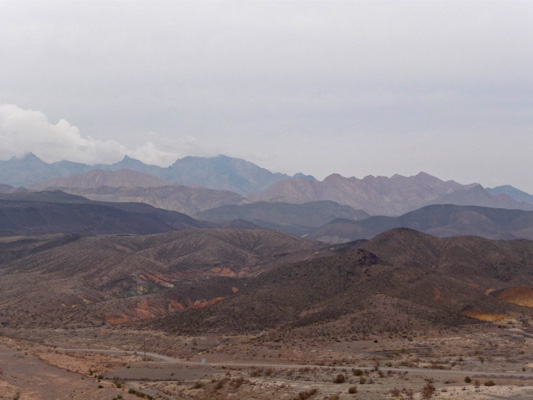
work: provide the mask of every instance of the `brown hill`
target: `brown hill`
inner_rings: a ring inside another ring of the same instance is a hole
[[[248,196],[251,201],[259,201],[301,203],[316,201],[329,200],[361,210],[373,215],[385,215],[389,216],[400,215],[432,203],[461,204],[478,205],[531,210],[531,205],[514,201],[505,195],[499,196],[491,196],[478,184],[462,185],[453,181],[443,181],[422,172],[415,176],[407,177],[395,174],[392,178],[368,176],[362,179],[343,177],[337,174],[330,175],[322,181],[318,181],[299,178],[288,179],[274,184],[260,194]]]
[[[67,324],[82,324],[121,323],[158,316],[171,312],[210,305],[241,290],[242,280],[285,264],[331,254],[325,245],[300,239],[276,232],[256,230],[203,230],[199,229],[155,235],[82,237],[59,235],[37,237],[0,239],[0,320],[14,326],[38,324],[56,326]]]
[[[232,192],[221,190],[216,190],[199,187],[190,187],[179,185],[167,185],[169,186],[149,187],[112,187],[106,186],[86,189],[72,188],[65,189],[66,192],[73,194],[82,196],[95,201],[118,202],[138,202],[148,204],[158,208],[180,212],[190,215],[194,215],[205,210],[218,207],[229,204],[238,204],[245,200],[239,195]]]
[[[404,227],[413,229],[440,237],[473,235],[493,239],[513,239],[520,238],[533,239],[533,211],[500,209],[471,206],[439,205],[431,205],[398,217],[391,217],[375,216],[359,221],[355,221],[344,219],[338,219],[317,229],[310,234],[308,238],[333,243],[339,243],[362,239],[369,239],[380,233],[393,228]]]
[[[146,188],[151,187],[168,186],[172,183],[145,173],[134,171],[127,169],[121,169],[117,171],[106,171],[99,169],[73,175],[68,177],[61,177],[43,181],[27,186],[28,189],[37,191],[55,189],[79,188],[80,189],[92,189],[103,186],[114,187],[142,187]]]
[[[252,281],[235,295],[208,308],[170,315],[155,323],[158,328],[178,332],[254,332],[270,328],[297,330],[318,335],[326,327],[336,323],[336,334],[363,336],[386,332],[405,334],[418,330],[439,329],[477,322],[477,315],[506,315],[511,320],[529,317],[531,310],[501,300],[489,293],[502,289],[533,284],[533,241],[492,241],[474,237],[441,239],[406,229],[396,229],[382,234],[358,248],[354,246],[339,256],[303,262],[267,273]]]

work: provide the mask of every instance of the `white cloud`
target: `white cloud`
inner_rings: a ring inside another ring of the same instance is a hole
[[[153,164],[169,164],[175,160],[174,155],[159,149],[153,142],[148,142],[136,149],[129,149],[114,140],[99,140],[90,136],[84,137],[78,128],[64,119],[60,119],[56,124],[51,123],[45,114],[39,111],[27,110],[11,104],[2,104],[0,108],[0,141],[2,145],[0,149],[0,159],[7,159],[14,156],[19,157],[30,151],[45,161],[52,162],[63,160],[69,160],[91,164],[102,163],[109,163],[119,161],[125,154]]]

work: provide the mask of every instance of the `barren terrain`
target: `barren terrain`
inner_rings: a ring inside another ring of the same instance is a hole
[[[533,341],[530,334],[514,329],[493,328],[487,325],[468,330],[459,335],[446,335],[441,337],[395,338],[382,337],[364,341],[340,341],[326,345],[293,339],[276,342],[265,341],[265,334],[219,337],[214,335],[193,337],[168,335],[160,332],[110,329],[54,330],[3,330],[2,334],[16,338],[3,338],[0,344],[2,399],[12,399],[19,395],[21,399],[88,399],[135,398],[131,392],[160,399],[416,399],[431,398],[456,399],[533,399]],[[422,397],[426,394],[433,390],[432,397]]]
[[[315,400],[354,399],[368,400],[389,399],[533,399],[533,311],[531,307],[533,279],[533,243],[529,241],[493,241],[474,237],[438,238],[407,229],[391,230],[368,241],[332,246],[266,230],[194,230],[155,235],[82,237],[69,235],[2,238],[1,251],[0,336],[1,399],[259,399]]]

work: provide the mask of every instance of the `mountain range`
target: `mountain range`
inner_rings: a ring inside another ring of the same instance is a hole
[[[260,202],[238,205],[225,205],[195,214],[198,219],[219,223],[227,223],[234,220],[244,220],[267,229],[276,230],[295,235],[302,236],[307,234],[317,228],[339,218],[343,218],[351,220],[361,220],[370,216],[363,211],[354,209],[345,205],[340,205],[332,201],[318,201],[300,204],[293,204],[277,202]]]
[[[301,218],[311,218],[311,210],[325,217],[359,220],[365,213],[371,215],[398,216],[434,204],[472,205],[494,208],[533,210],[532,196],[508,186],[487,190],[477,184],[462,185],[454,181],[443,181],[424,172],[409,177],[395,175],[390,178],[369,176],[361,179],[353,177],[347,178],[334,173],[321,181],[298,173],[293,177],[272,172],[244,160],[221,156],[207,158],[197,157],[186,157],[165,168],[146,164],[128,157],[115,164],[93,166],[65,161],[48,164],[30,153],[24,157],[0,162],[0,192],[13,192],[17,183],[33,181],[25,186],[29,190],[58,189],[97,201],[120,202],[142,202],[156,207],[185,213],[194,217],[226,221],[240,219],[271,229],[278,229],[297,235],[309,233],[310,228],[317,228],[317,221],[302,223]],[[347,206],[360,215],[353,217],[341,214],[329,214],[332,202],[342,207]],[[307,205],[290,209],[289,204]],[[228,208],[214,210],[224,206]]]
[[[330,200],[362,210],[372,215],[399,215],[430,204],[480,205],[489,207],[533,210],[533,204],[518,202],[504,194],[492,195],[487,192],[479,184],[462,185],[454,181],[444,181],[422,172],[415,176],[407,177],[395,175],[390,178],[369,176],[362,179],[343,177],[337,174],[330,175],[322,181],[293,178],[275,183],[263,192],[249,196],[250,200],[274,202],[303,203],[313,201]]]
[[[228,190],[240,194],[261,191],[275,182],[289,178],[289,175],[271,172],[254,164],[244,160],[221,155],[216,157],[195,157],[189,156],[178,160],[170,166],[165,168],[153,165],[148,165],[127,156],[119,162],[108,165],[104,164],[90,165],[67,161],[48,163],[44,162],[31,152],[21,158],[15,158],[5,161],[0,161],[0,183],[8,184],[14,186],[25,186],[60,177],[66,177],[94,170],[116,171],[126,169],[147,174],[174,183],[185,185],[197,185],[219,190]]]
[[[114,171],[95,170],[62,178],[57,178],[29,185],[28,190],[61,190],[67,193],[84,197],[91,200],[109,202],[136,202],[149,204],[155,207],[185,213],[192,216],[199,212],[227,204],[237,204],[243,202],[244,198],[236,193],[223,190],[216,190],[198,186],[192,187],[176,184],[156,178],[151,175],[127,169]]]
[[[144,234],[166,232],[185,229],[211,227],[212,225],[204,222],[198,221],[184,214],[172,211],[160,209],[141,203],[117,203],[95,202],[79,196],[75,196],[59,191],[45,192],[17,192],[0,194],[0,236],[36,235],[62,233],[90,235],[101,234]]]
[[[477,236],[492,239],[503,239],[508,240],[522,238],[533,240],[533,211],[513,210],[471,206],[458,206],[457,205],[432,205],[410,212],[398,217],[374,216],[358,221],[339,218],[324,225],[311,232],[307,237],[313,239],[333,243],[340,243],[363,239],[369,239],[385,231],[395,228],[401,227],[414,229],[418,231],[441,237],[464,236]]]

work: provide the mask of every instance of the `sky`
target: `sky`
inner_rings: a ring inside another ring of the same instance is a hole
[[[320,179],[336,172],[348,177],[411,175],[424,171],[445,180],[452,179],[464,184],[477,182],[487,187],[509,184],[533,194],[533,2],[497,1],[367,1],[186,2],[172,1],[0,1],[0,159],[5,160],[31,151],[48,163],[64,159],[92,164],[116,162],[128,155],[148,163],[165,166],[184,156],[211,156],[222,154],[245,159],[275,172],[311,174]]]

